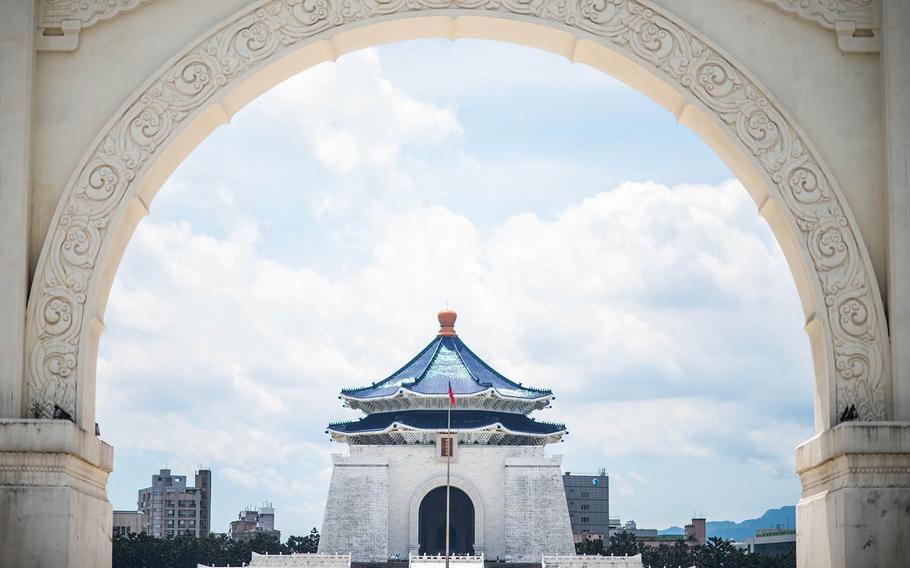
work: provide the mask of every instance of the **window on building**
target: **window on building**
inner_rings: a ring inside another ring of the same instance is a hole
[[[585,511],[589,510],[590,505],[586,504],[581,505],[581,511]]]
[[[582,493],[581,491],[581,497],[584,498],[589,497],[589,492],[587,492],[583,491]]]
[[[174,520],[173,519],[169,519],[168,521],[167,519],[167,524],[166,526],[170,528],[173,528],[174,524]]]
[[[586,523],[590,522],[589,521],[589,517],[581,517],[581,522]]]

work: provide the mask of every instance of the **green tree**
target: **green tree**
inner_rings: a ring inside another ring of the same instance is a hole
[[[613,534],[610,538],[610,543],[606,553],[618,556],[639,554],[640,550],[639,544],[634,534],[628,531],[623,530]]]
[[[132,533],[125,536],[118,536],[113,539],[113,568],[195,568],[198,564],[222,566],[231,565],[236,566],[250,562],[252,552],[263,554],[288,554],[298,552],[316,552],[320,535],[315,528],[305,537],[290,536],[284,545],[275,536],[260,534],[250,541],[235,541],[222,534],[217,535],[209,534],[201,537],[187,536],[178,536],[174,538],[158,539],[143,533]]]
[[[319,538],[320,538],[318,530],[314,527],[308,535],[303,537],[295,536],[290,536],[287,541],[286,546],[289,553],[314,553],[318,551]]]
[[[575,544],[576,553],[579,554],[600,555],[604,555],[604,544],[602,539],[586,539]]]

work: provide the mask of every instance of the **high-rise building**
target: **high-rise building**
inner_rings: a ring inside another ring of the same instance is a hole
[[[230,522],[230,537],[235,540],[250,540],[261,534],[265,534],[273,536],[280,540],[280,531],[275,530],[275,510],[270,503],[266,503],[265,505],[256,509],[248,507],[240,512],[237,520]]]
[[[601,535],[600,538],[609,538],[610,531],[609,514],[609,478],[602,468],[596,475],[585,475],[566,472],[563,476],[563,481],[568,507],[572,531],[576,542],[591,535]]]
[[[172,474],[170,469],[161,469],[158,474],[152,476],[152,486],[138,491],[138,509],[142,514],[143,522],[142,530],[151,536],[162,538],[180,535],[202,536],[210,532],[211,506],[211,470],[198,470],[195,475],[195,486],[186,486],[186,476]]]

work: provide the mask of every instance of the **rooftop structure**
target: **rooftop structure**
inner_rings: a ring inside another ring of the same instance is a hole
[[[238,518],[230,523],[230,537],[234,540],[251,540],[260,535],[268,535],[280,539],[280,531],[275,530],[275,510],[271,503],[267,503],[258,508],[248,507],[238,513]]]
[[[553,391],[527,386],[507,378],[487,364],[468,348],[455,332],[454,325],[457,315],[453,310],[444,310],[437,315],[441,326],[438,335],[407,364],[387,378],[364,387],[342,390],[340,397],[348,407],[361,410],[368,415],[358,421],[329,424],[327,431],[335,441],[356,445],[415,444],[433,444],[436,439],[435,433],[447,427],[450,388],[458,403],[451,417],[451,429],[458,433],[459,443],[499,445],[542,445],[559,441],[568,432],[563,424],[537,421],[527,415],[533,411],[547,407],[553,398]]]

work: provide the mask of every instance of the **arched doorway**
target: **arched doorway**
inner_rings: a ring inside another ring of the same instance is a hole
[[[431,491],[422,499],[419,510],[418,538],[419,544],[419,553],[432,555],[445,553],[445,539],[446,487],[442,486]],[[450,487],[450,524],[449,531],[450,539],[449,548],[450,554],[474,554],[474,506],[469,496],[458,487]]]

